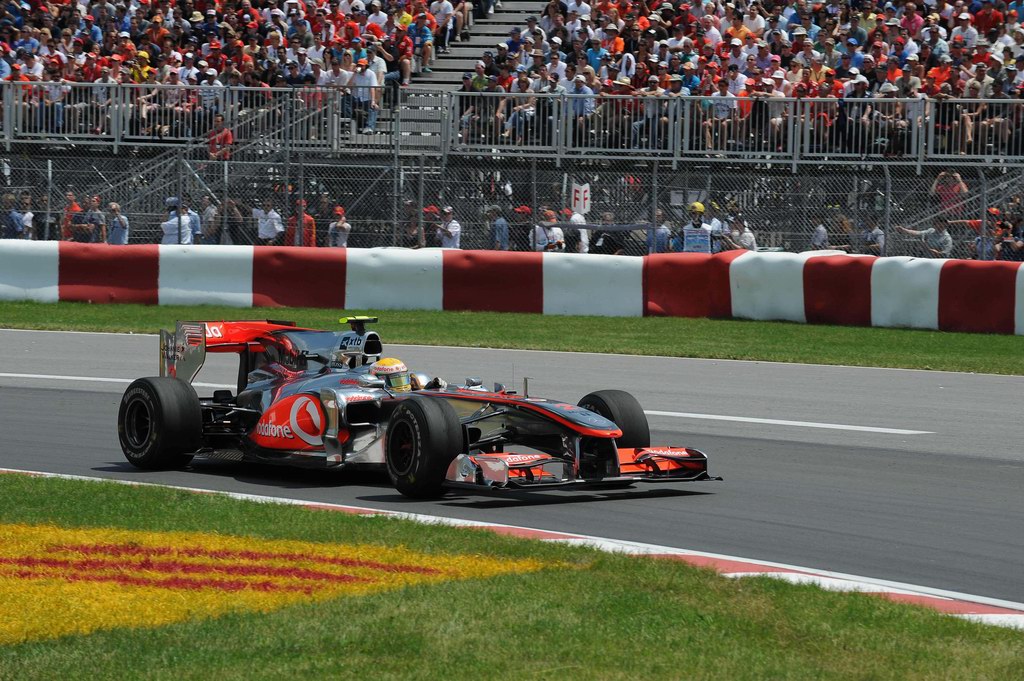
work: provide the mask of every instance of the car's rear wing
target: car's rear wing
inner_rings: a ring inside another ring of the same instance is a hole
[[[191,383],[204,364],[206,355],[206,324],[202,322],[186,322],[178,321],[174,334],[167,330],[160,330],[160,376],[176,377]]]

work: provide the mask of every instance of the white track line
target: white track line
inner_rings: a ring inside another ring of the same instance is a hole
[[[525,527],[420,514],[268,496],[145,482],[0,468],[0,473],[21,474],[52,478],[166,488],[200,493],[217,494],[240,500],[287,505],[294,505],[372,515],[382,515],[428,524],[499,530],[512,530],[557,536],[543,541],[593,547],[601,551],[663,557],[702,558],[727,564],[745,563],[753,567],[739,572],[726,568],[717,570],[728,577],[769,577],[801,584],[812,584],[828,590],[855,591],[879,595],[889,594],[931,597],[947,601],[979,605],[1009,611],[996,613],[956,614],[952,616],[997,626],[1024,629],[1024,604],[1003,600],[884,580],[760,560],[592,536],[558,532]]]
[[[933,434],[933,431],[925,431],[839,424],[785,420],[738,416],[646,410],[646,415],[704,420],[727,421],[810,428],[879,433],[899,435],[910,435]]]
[[[462,352],[471,351],[489,351],[535,353],[554,355],[587,356],[658,360],[676,360],[688,362],[704,362],[753,365],[767,365],[777,367],[812,367],[828,369],[852,369],[864,371],[905,372],[916,372],[932,374],[956,374],[973,377],[980,376],[998,377],[1004,379],[1024,380],[1024,376],[997,374],[980,374],[973,372],[892,367],[878,367],[851,365],[735,359],[632,354],[622,353],[604,353],[589,351],[539,350],[535,349],[440,345],[429,345],[409,343],[389,343],[389,347],[400,348],[450,349]],[[85,331],[64,331],[41,329],[27,329],[0,327],[1,332],[13,332],[53,334],[109,335],[131,337],[157,338],[158,334]]]
[[[36,374],[18,373],[4,373],[0,372],[0,378],[4,378],[36,380],[70,381],[127,384],[131,383],[135,379],[123,378],[79,376]],[[237,386],[222,384],[195,382],[191,385],[199,387],[218,389],[233,389]]]
[[[898,435],[909,435],[932,434],[932,431],[924,431],[850,425],[798,421],[725,415],[646,410],[647,415],[703,420],[743,422],[771,425],[851,431],[869,432]],[[0,372],[0,378],[49,381],[64,381],[129,384],[133,379],[124,378],[57,375]],[[194,382],[195,387],[219,389],[233,389],[235,386],[200,382]]]

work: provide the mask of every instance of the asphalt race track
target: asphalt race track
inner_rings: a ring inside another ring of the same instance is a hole
[[[191,471],[140,473],[125,462],[116,439],[116,410],[127,380],[157,373],[157,338],[150,336],[0,331],[0,467],[157,482],[430,514],[622,539],[798,565],[1014,601],[1024,601],[1024,461],[1018,405],[1024,378],[932,372],[497,350],[384,346],[414,368],[455,381],[473,375],[522,387],[522,377],[530,376],[530,393],[574,401],[594,388],[620,387],[636,394],[646,410],[686,415],[649,415],[654,443],[691,445],[709,453],[711,470],[726,481],[671,486],[655,485],[605,493],[552,492],[510,495],[454,495],[438,502],[414,502],[397,495],[383,474],[307,472],[242,464],[197,462]],[[196,382],[214,384],[234,383],[234,368],[213,356]]]

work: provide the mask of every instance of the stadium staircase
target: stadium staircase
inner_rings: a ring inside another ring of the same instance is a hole
[[[495,51],[497,43],[508,39],[510,30],[515,27],[526,28],[526,17],[533,15],[539,18],[545,4],[539,0],[505,0],[500,9],[495,9],[494,13],[483,19],[475,19],[470,31],[469,41],[453,42],[448,46],[452,49],[449,54],[437,55],[432,66],[433,73],[421,73],[414,77],[413,84],[417,86],[433,86],[446,90],[456,90],[461,84],[461,74],[467,71],[471,72],[485,50]]]

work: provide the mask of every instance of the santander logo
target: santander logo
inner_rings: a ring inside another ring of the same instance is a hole
[[[282,400],[271,407],[256,426],[254,434],[258,442],[264,446],[305,449],[323,446],[322,431],[324,419],[320,406],[315,399],[305,395],[299,395]]]

